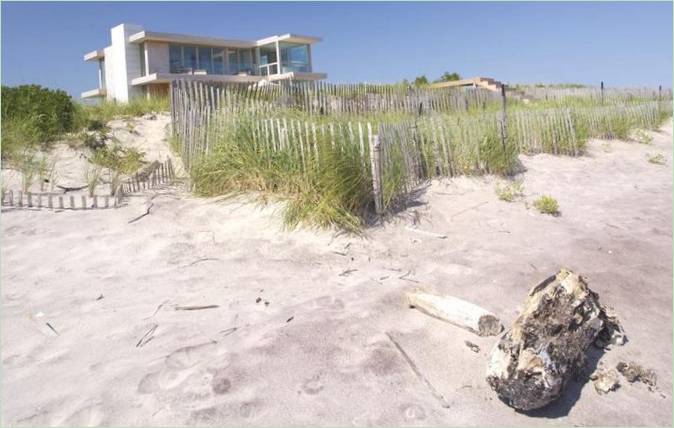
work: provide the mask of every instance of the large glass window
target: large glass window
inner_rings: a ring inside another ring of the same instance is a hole
[[[198,68],[198,64],[197,49],[195,46],[183,46],[183,67],[189,71],[193,71]]]
[[[212,60],[213,74],[225,74],[224,64],[225,54],[225,48],[212,48]]]
[[[170,73],[183,73],[182,46],[174,44],[169,44],[169,57]]]
[[[265,45],[259,48],[260,60],[260,65],[265,65],[275,63],[277,62],[276,48],[276,44],[275,43],[271,44]]]
[[[141,43],[139,46],[140,60],[140,74],[141,76],[145,76],[147,74],[146,69],[146,58],[145,47],[145,43]]]
[[[199,58],[198,69],[204,70],[209,74],[213,74],[212,67],[212,63],[211,59],[212,51],[210,47],[198,47],[199,54]]]
[[[293,72],[310,72],[311,70],[309,56],[309,46],[305,44],[280,43],[280,46],[282,73]]]

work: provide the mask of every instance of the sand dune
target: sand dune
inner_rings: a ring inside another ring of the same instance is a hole
[[[672,418],[672,285],[672,124],[653,136],[654,144],[591,141],[587,157],[571,158],[546,155],[522,156],[525,201],[509,203],[498,200],[494,188],[497,178],[461,178],[429,184],[414,205],[361,238],[323,230],[283,230],[276,203],[264,206],[246,201],[192,198],[179,183],[129,198],[128,205],[119,209],[57,212],[7,208],[2,214],[2,425],[549,425],[670,425]],[[597,357],[600,367],[633,360],[656,371],[659,383],[656,391],[649,391],[644,384],[624,384],[618,391],[600,397],[590,384],[572,384],[563,399],[535,415],[518,414],[497,399],[484,380],[488,353],[497,339],[479,337],[405,307],[404,292],[416,288],[457,296],[479,304],[511,323],[530,286],[563,266],[585,275],[603,303],[613,307],[623,323],[630,342]],[[153,124],[139,123],[132,141],[160,159],[169,153],[161,134],[161,118]],[[392,343],[387,333],[396,339],[450,407],[443,408]],[[541,215],[530,204],[540,194],[550,194],[560,202],[561,217]],[[648,163],[647,154],[664,153],[667,166]],[[448,236],[444,240],[408,230],[410,226]],[[150,215],[128,224],[152,203]],[[463,344],[468,339],[482,349],[476,354]],[[184,306],[218,306],[200,310],[178,310]]]

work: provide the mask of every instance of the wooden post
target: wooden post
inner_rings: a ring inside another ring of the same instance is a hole
[[[48,196],[48,208],[52,209],[53,207],[53,195],[50,193]]]
[[[73,210],[76,208],[75,205],[75,199],[73,195],[71,195],[69,199],[70,205],[70,209],[74,209]]]
[[[82,205],[82,209],[87,209],[87,199],[85,195],[82,195],[81,198]]]
[[[63,196],[59,196],[58,199],[59,209],[63,210],[64,208],[64,203]]]
[[[604,103],[604,83],[605,82],[601,81],[600,87],[601,101],[602,106]]]
[[[377,215],[382,215],[384,210],[383,209],[382,181],[381,170],[381,143],[378,135],[374,134],[370,142],[371,164],[372,172],[373,192],[375,203],[375,211]]]
[[[505,156],[506,150],[506,111],[506,85],[504,82],[501,86],[502,107],[501,128],[501,136],[503,151]]]
[[[14,206],[14,195],[12,190],[10,190],[9,193],[9,204],[10,206]]]
[[[32,194],[31,192],[27,192],[27,201],[28,207],[32,207],[33,206],[32,199]]]

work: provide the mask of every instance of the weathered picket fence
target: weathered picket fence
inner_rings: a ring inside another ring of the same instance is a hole
[[[125,196],[171,182],[175,177],[175,173],[171,159],[167,158],[164,162],[155,161],[135,174],[124,182],[120,183],[113,195],[103,195],[73,194],[49,192],[42,192],[36,193],[11,190],[3,190],[1,196],[1,206],[20,208],[67,210],[83,210],[116,208],[121,207]]]
[[[122,205],[124,194],[119,190],[114,196],[108,195],[69,195],[61,193],[36,193],[8,190],[2,192],[2,206],[18,208],[50,209],[59,210],[83,210],[100,209],[117,208]]]
[[[188,172],[198,159],[208,155],[216,144],[244,139],[252,144],[256,154],[272,163],[275,154],[282,154],[288,168],[300,168],[302,174],[311,174],[309,168],[320,168],[328,146],[355,154],[353,159],[372,182],[372,192],[378,214],[385,211],[430,178],[506,171],[514,153],[547,153],[576,156],[581,152],[588,137],[612,138],[621,135],[621,129],[632,127],[653,128],[659,125],[663,112],[671,115],[671,102],[650,100],[638,103],[608,104],[603,106],[543,108],[529,107],[505,111],[505,97],[501,108],[480,109],[480,92],[467,92],[457,98],[441,91],[437,98],[428,90],[421,90],[411,94],[390,86],[345,86],[321,84],[232,85],[177,81],[172,84],[171,99],[173,132]],[[394,117],[366,114],[348,115],[353,112],[389,111],[387,109],[407,114]],[[422,108],[413,109],[418,101]]]
[[[175,173],[171,159],[167,158],[165,162],[154,161],[149,166],[142,169],[134,174],[121,184],[121,188],[124,193],[129,194],[152,188],[172,181],[175,177]]]

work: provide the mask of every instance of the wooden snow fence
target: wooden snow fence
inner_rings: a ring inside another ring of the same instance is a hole
[[[8,190],[2,192],[2,206],[7,207],[31,209],[72,210],[80,210],[103,209],[116,208],[122,205],[123,198],[123,192],[118,191],[115,196],[107,195],[96,195],[92,196],[84,195],[74,195],[65,193],[36,193]]]
[[[135,173],[128,179],[121,184],[122,193],[128,194],[135,193],[162,185],[171,182],[175,177],[175,173],[171,159],[167,157],[167,160],[163,162],[155,161],[148,166]]]

